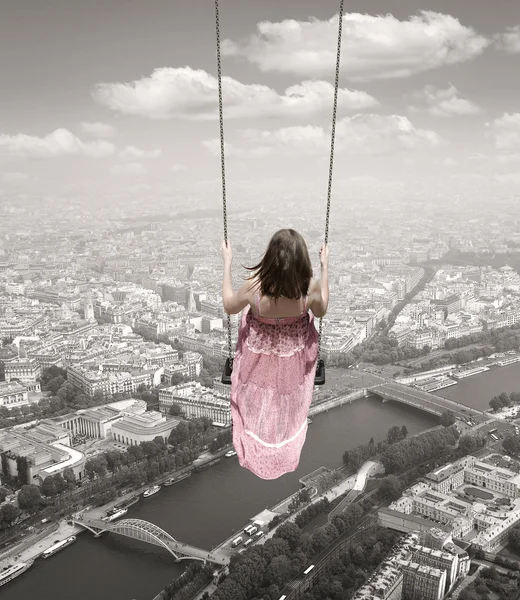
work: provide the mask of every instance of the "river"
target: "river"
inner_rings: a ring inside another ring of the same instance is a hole
[[[372,436],[378,442],[392,425],[405,425],[411,434],[435,425],[437,421],[433,416],[396,403],[383,403],[374,396],[314,416],[297,471],[274,481],[262,481],[239,466],[236,458],[224,459],[214,466],[158,493],[149,499],[143,499],[128,511],[127,517],[140,518],[154,523],[181,541],[209,549],[245,525],[250,517],[296,491],[299,487],[298,479],[322,465],[330,468],[339,467],[344,450],[365,442]],[[97,539],[87,532],[81,534],[76,543],[47,560],[38,560],[28,572],[0,589],[0,597],[10,600],[25,600],[37,597],[59,600],[151,600],[164,586],[182,573],[185,565],[173,563],[171,555],[161,548],[107,533]],[[503,391],[520,391],[520,363],[462,380],[458,385],[441,391],[442,396],[486,410],[490,397]]]

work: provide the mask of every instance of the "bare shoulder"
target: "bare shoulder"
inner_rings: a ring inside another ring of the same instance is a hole
[[[246,280],[243,286],[245,295],[252,305],[254,302],[254,298],[255,294],[259,288],[259,283],[258,278],[254,277],[251,279]]]

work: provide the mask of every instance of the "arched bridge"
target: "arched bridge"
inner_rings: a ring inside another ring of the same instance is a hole
[[[111,523],[96,519],[91,519],[80,516],[71,520],[76,524],[89,530],[98,538],[103,532],[109,532],[135,539],[162,547],[169,551],[178,563],[182,560],[198,560],[223,565],[229,565],[231,552],[223,548],[212,552],[179,542],[166,532],[154,524],[138,519],[126,519]]]
[[[367,389],[367,391],[380,397],[384,400],[391,400],[407,404],[428,412],[439,415],[448,410],[460,416],[471,416],[482,415],[486,416],[484,412],[441,397],[414,387],[410,387],[406,385],[392,381],[387,381]]]

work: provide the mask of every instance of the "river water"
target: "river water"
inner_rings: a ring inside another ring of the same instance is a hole
[[[160,492],[149,499],[143,499],[129,510],[127,517],[140,518],[154,523],[179,540],[209,550],[246,524],[249,518],[296,491],[299,487],[298,479],[322,465],[331,468],[340,466],[344,450],[368,441],[372,435],[376,441],[383,438],[391,425],[405,425],[410,433],[415,433],[437,424],[436,417],[396,403],[382,403],[378,398],[369,397],[315,416],[309,430],[298,470],[275,481],[262,481],[239,466],[236,458],[224,459],[212,467]],[[35,597],[56,600],[150,600],[166,585],[182,573],[185,563],[176,564],[169,553],[158,547],[110,534],[95,539],[88,531],[80,535],[76,543],[47,560],[37,560],[30,570],[0,590],[0,597],[9,600],[24,600]],[[503,391],[520,391],[520,363],[463,380],[458,385],[441,391],[442,396],[486,410],[490,397]]]

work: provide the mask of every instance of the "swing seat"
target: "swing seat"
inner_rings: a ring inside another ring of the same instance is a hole
[[[233,365],[233,359],[231,358],[227,358],[225,364],[221,380],[221,383],[227,385],[231,385],[231,377]]]
[[[316,386],[320,386],[325,384],[325,365],[324,360],[320,359],[317,364],[314,385]]]
[[[314,384],[316,386],[325,385],[325,365],[324,360],[320,359],[317,364],[315,377]],[[227,357],[225,364],[223,372],[221,379],[222,384],[229,385],[231,384],[231,377],[233,365],[233,359]]]

